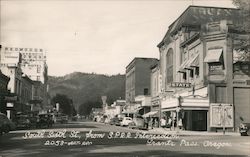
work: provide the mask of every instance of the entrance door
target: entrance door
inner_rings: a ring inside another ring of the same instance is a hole
[[[250,88],[234,88],[234,98],[235,116],[235,128],[238,128],[240,124],[240,123],[244,122],[246,123],[250,123],[250,92]]]
[[[192,130],[195,131],[207,131],[207,111],[199,110],[197,111],[192,111]]]

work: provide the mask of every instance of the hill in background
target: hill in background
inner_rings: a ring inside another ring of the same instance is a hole
[[[79,106],[82,105],[86,105],[83,107],[83,106],[80,108],[84,108],[84,107],[89,108],[88,103],[91,104],[95,103],[102,104],[101,96],[106,95],[107,97],[107,103],[110,104],[114,102],[116,100],[120,98],[120,99],[124,99],[125,95],[125,75],[119,75],[121,74],[109,76],[105,75],[91,73],[86,73],[76,72],[60,77],[49,76],[48,82],[49,86],[49,93],[51,97],[51,98],[57,94],[62,94],[66,95],[70,98],[73,99],[73,103],[78,111]]]

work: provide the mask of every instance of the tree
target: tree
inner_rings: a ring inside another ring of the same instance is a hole
[[[63,113],[69,115],[71,115],[73,110],[72,111],[73,103],[72,99],[68,98],[67,95],[60,94],[55,94],[57,95],[52,98],[52,104],[56,105],[54,104],[59,103],[60,106],[59,107],[62,112]]]
[[[79,109],[79,113],[82,115],[89,115],[93,107],[94,108],[101,108],[102,107],[102,103],[97,101],[88,101],[80,105]]]
[[[239,20],[240,20],[238,24],[237,24],[235,28],[238,32],[242,32],[245,33],[245,37],[241,39],[240,47],[238,47],[238,50],[246,52],[245,53],[246,57],[249,57],[250,49],[250,0],[232,0],[233,4],[239,9],[240,9],[240,15]]]

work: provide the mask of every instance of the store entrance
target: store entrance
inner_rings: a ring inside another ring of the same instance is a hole
[[[207,131],[207,111],[199,110],[201,111],[197,110],[199,111],[192,111],[192,130],[195,131]]]

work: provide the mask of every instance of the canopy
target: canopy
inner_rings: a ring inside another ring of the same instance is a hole
[[[216,62],[220,62],[220,58],[222,54],[222,49],[221,48],[219,49],[214,49],[208,50],[207,54],[204,60],[204,62],[211,63]]]
[[[144,117],[156,117],[156,115],[160,112],[156,111],[151,111],[147,113],[142,116],[142,117],[146,118]]]

